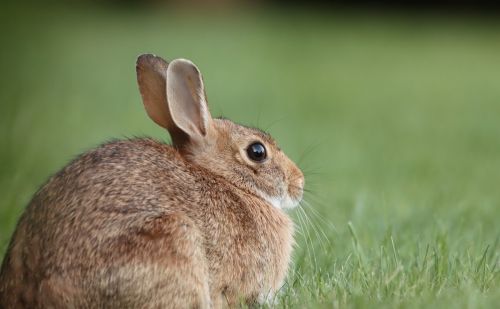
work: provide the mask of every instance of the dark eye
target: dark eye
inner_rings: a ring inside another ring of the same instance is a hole
[[[263,144],[259,142],[255,142],[250,145],[247,149],[247,154],[250,159],[256,162],[261,162],[266,159],[267,156],[266,149]]]

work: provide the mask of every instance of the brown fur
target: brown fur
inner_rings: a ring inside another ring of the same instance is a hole
[[[261,192],[271,196],[287,194],[298,201],[302,196],[303,174],[279,149],[269,136],[255,129],[239,126],[227,120],[211,119],[205,143],[201,146],[193,141],[176,148],[148,138],[110,142],[80,156],[54,176],[38,191],[20,219],[3,262],[0,277],[0,308],[217,308],[236,305],[241,299],[250,304],[276,292],[281,286],[286,275],[293,243],[293,224],[284,211],[273,206],[260,196]],[[252,164],[241,149],[254,140],[260,140],[267,146],[269,157],[265,164]]]

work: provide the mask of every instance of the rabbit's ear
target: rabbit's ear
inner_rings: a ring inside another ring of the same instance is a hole
[[[170,130],[174,126],[168,109],[166,91],[166,75],[168,64],[164,59],[151,54],[143,54],[138,57],[136,65],[137,80],[144,105],[148,115],[154,122],[166,129]]]
[[[138,57],[136,68],[139,87],[145,108],[150,118],[156,123],[169,131],[174,145],[179,146],[191,140],[199,140],[205,137],[210,126],[212,119],[207,106],[202,77],[198,69],[192,62],[182,59],[173,60],[170,64],[161,58],[150,54],[145,54]]]
[[[171,117],[176,126],[186,134],[192,140],[199,140],[205,137],[211,125],[212,119],[207,104],[202,76],[199,70],[191,61],[183,59],[176,59],[170,63],[167,69],[167,89],[166,93]]]

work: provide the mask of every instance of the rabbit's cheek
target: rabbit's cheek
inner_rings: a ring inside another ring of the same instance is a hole
[[[299,204],[301,199],[293,199],[288,195],[287,194],[283,200],[282,199],[281,205],[282,203],[281,208],[284,209],[290,209],[295,208]]]
[[[302,190],[298,193],[294,195],[293,196],[288,193],[287,190],[282,190],[280,194],[276,196],[270,196],[262,192],[260,192],[261,197],[270,204],[274,207],[278,209],[290,209],[294,208],[300,203],[302,196]]]
[[[278,209],[282,209],[282,199],[277,197],[267,197],[264,199],[274,207]]]

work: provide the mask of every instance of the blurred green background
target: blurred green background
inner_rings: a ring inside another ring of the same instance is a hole
[[[0,253],[2,257],[18,218],[39,185],[78,154],[112,138],[150,135],[168,141],[168,134],[151,122],[143,109],[135,79],[135,59],[140,53],[151,52],[169,59],[181,57],[194,60],[204,75],[209,103],[213,116],[223,115],[235,121],[267,130],[276,138],[286,153],[304,169],[308,191],[303,208],[291,212],[298,229],[294,266],[276,304],[285,307],[493,307],[500,302],[500,23],[497,18],[464,15],[353,10],[313,11],[252,8],[206,12],[158,7],[76,5],[10,5],[1,10],[0,87]]]

